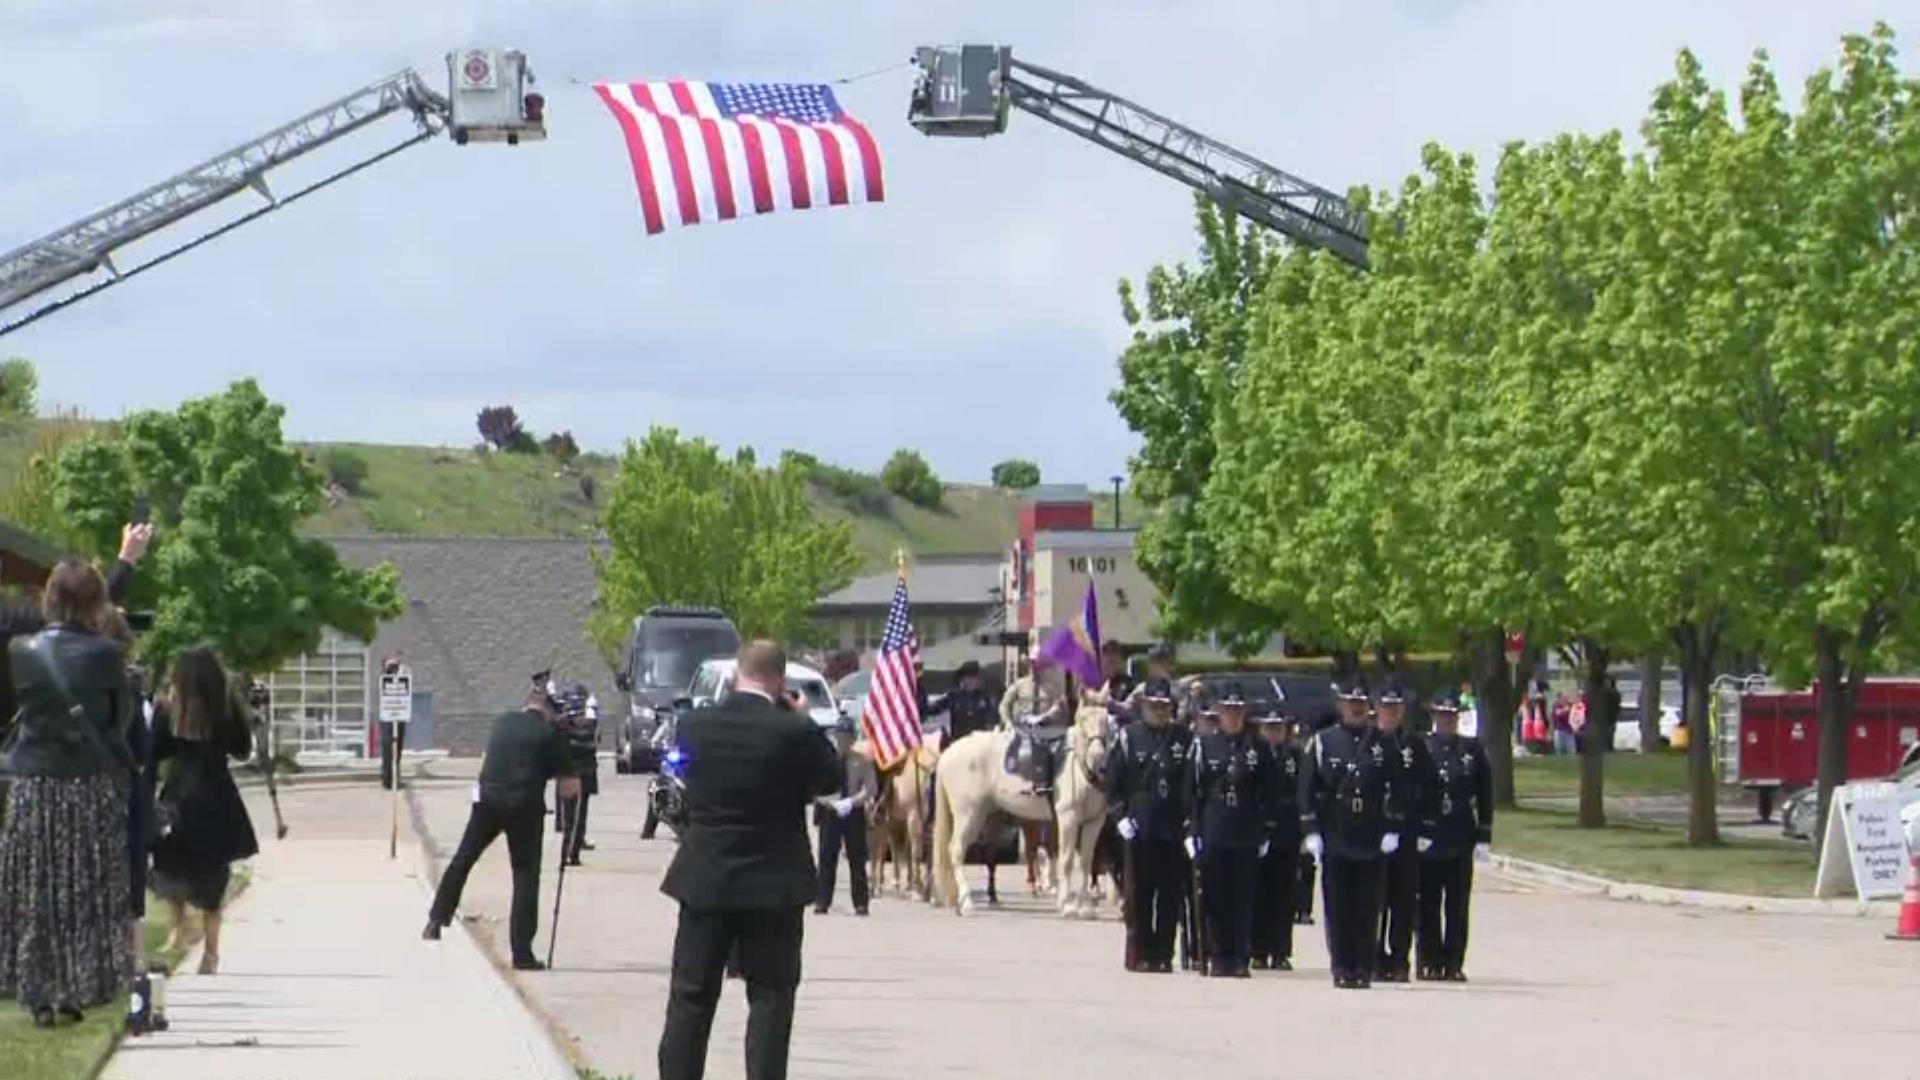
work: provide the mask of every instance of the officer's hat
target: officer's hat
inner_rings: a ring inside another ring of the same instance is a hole
[[[1217,706],[1223,708],[1231,707],[1244,709],[1248,703],[1241,685],[1237,681],[1228,684],[1223,688],[1216,701]]]
[[[1397,679],[1389,679],[1383,685],[1380,691],[1378,703],[1382,705],[1404,705],[1407,700],[1407,695],[1403,684]]]
[[[1278,709],[1271,709],[1256,719],[1258,724],[1265,726],[1285,725],[1291,722],[1290,718]]]
[[[981,666],[977,661],[967,660],[960,665],[956,671],[956,679],[963,679],[969,677],[977,677],[981,675]]]
[[[1428,703],[1427,708],[1430,713],[1444,713],[1457,714],[1462,710],[1457,691],[1448,689],[1443,691],[1437,695]]]
[[[1334,687],[1335,697],[1345,701],[1370,701],[1370,695],[1364,679],[1357,677],[1337,682]]]
[[[1165,679],[1151,679],[1146,682],[1143,697],[1146,702],[1157,704],[1170,704],[1175,700],[1170,682]]]

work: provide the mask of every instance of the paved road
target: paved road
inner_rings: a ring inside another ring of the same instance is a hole
[[[1691,1077],[1920,1076],[1911,1052],[1913,1003],[1920,998],[1920,948],[1885,941],[1878,920],[1710,913],[1540,893],[1485,881],[1477,904],[1470,986],[1380,987],[1366,995],[1331,990],[1317,927],[1303,933],[1297,971],[1237,982],[1123,974],[1118,922],[1066,923],[1024,900],[966,919],[900,899],[876,903],[872,918],[810,917],[793,1063],[796,1080],[914,1076],[1050,1080],[1082,1074],[1118,1080],[1186,1074],[1366,1077],[1404,1075],[1417,1047],[1425,1075],[1556,1079],[1686,1074]],[[596,852],[568,877],[557,971],[518,979],[526,995],[562,1028],[585,1060],[610,1076],[653,1076],[675,911],[656,889],[674,844],[638,839],[644,781],[607,771],[592,816]],[[481,933],[504,927],[507,875],[504,852],[491,853],[472,878],[467,907]],[[424,823],[449,848],[464,819],[464,784],[447,781],[418,788]],[[739,1078],[744,995],[730,986],[716,1027],[711,1078]],[[1391,1019],[1395,1033],[1354,1032],[1361,1018]],[[1010,896],[1020,874],[1002,872]]]
[[[389,861],[390,801],[375,786],[289,789],[281,794],[292,832],[284,843],[272,840],[271,813],[260,798],[249,805],[265,848],[253,864],[251,885],[229,912],[220,975],[176,977],[168,993],[171,1032],[126,1041],[105,1072],[106,1080],[323,1080],[566,1080],[574,1074],[539,1021],[528,1015],[509,985],[496,978],[485,955],[457,932],[434,948],[418,941],[427,902],[416,845],[404,821],[399,859]],[[195,954],[182,969],[192,973],[199,960]]]

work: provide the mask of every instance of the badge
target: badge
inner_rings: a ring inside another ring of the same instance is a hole
[[[1450,793],[1443,793],[1441,803],[1441,816],[1446,817],[1451,816],[1453,812],[1453,801]]]
[[[1384,759],[1383,750],[1380,745],[1376,744],[1369,747],[1372,756],[1373,762],[1377,765],[1382,763]]]
[[[1410,769],[1413,765],[1414,754],[1411,746],[1402,748],[1401,753],[1403,760],[1403,766]]]
[[[1237,789],[1233,787],[1229,787],[1226,792],[1225,801],[1226,806],[1230,808],[1234,808],[1238,806]]]
[[[1249,748],[1246,754],[1246,762],[1249,767],[1257,766],[1258,762],[1257,750]]]
[[[1169,796],[1169,784],[1164,776],[1158,782],[1158,794],[1161,798],[1165,798]]]
[[[1364,802],[1363,798],[1359,796],[1355,796],[1351,802],[1351,807],[1352,813],[1356,816],[1361,816],[1364,812]]]

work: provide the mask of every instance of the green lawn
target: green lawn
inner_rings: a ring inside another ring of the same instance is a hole
[[[1811,896],[1813,869],[1808,846],[1772,840],[1729,841],[1713,848],[1687,848],[1682,829],[1634,824],[1592,830],[1579,828],[1572,813],[1524,809],[1503,811],[1495,817],[1496,853],[1584,872],[1617,881],[1738,894],[1778,897]]]
[[[1605,756],[1604,791],[1611,795],[1639,795],[1684,794],[1688,789],[1686,756],[1680,753],[1659,752],[1652,754],[1613,753]],[[1519,757],[1514,759],[1516,792],[1519,799],[1578,796],[1580,760],[1577,755]]]
[[[120,1036],[126,1009],[124,997],[106,1006],[89,1011],[82,1023],[46,1031],[34,1027],[30,1015],[11,1002],[0,1003],[0,1062],[5,1063],[4,1080],[89,1080],[104,1062]],[[190,916],[191,925],[181,950],[166,952],[161,948],[172,927],[167,905],[150,894],[145,934],[147,956],[172,970],[200,936],[198,916]],[[229,893],[230,900],[245,888],[249,875],[243,867],[236,870]]]

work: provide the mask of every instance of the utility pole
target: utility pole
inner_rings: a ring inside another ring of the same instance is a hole
[[[1119,475],[1115,475],[1110,478],[1113,486],[1113,528],[1118,531],[1121,527],[1121,492],[1123,477]]]

